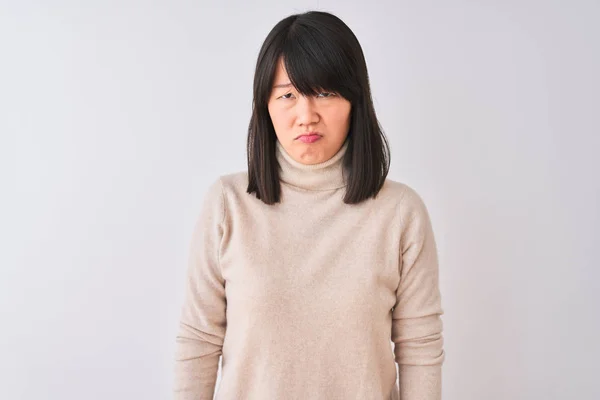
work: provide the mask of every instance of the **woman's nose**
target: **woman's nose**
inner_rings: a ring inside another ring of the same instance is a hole
[[[318,122],[319,116],[315,105],[313,96],[300,96],[300,97],[296,105],[297,113],[297,121],[299,125],[309,125]]]

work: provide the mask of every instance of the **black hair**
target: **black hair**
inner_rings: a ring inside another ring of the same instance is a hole
[[[259,52],[254,76],[252,114],[248,129],[247,146],[248,176],[248,193],[255,193],[257,198],[268,204],[280,202],[281,190],[279,176],[279,166],[276,156],[276,135],[268,110],[268,105],[278,61],[282,58],[291,83],[303,95],[315,95],[320,91],[325,90],[337,93],[352,103],[348,137],[348,149],[342,162],[344,170],[348,172],[344,203],[356,204],[371,197],[375,197],[383,185],[389,171],[390,159],[389,144],[377,119],[373,104],[365,58],[357,38],[347,25],[335,15],[320,11],[310,11],[289,16],[277,23],[267,36]]]

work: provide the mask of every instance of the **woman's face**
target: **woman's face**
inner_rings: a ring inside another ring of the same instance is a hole
[[[274,83],[268,105],[269,112],[277,138],[289,155],[297,161],[303,164],[317,164],[328,160],[336,154],[343,144],[348,134],[350,123],[351,105],[349,101],[337,94],[328,92],[322,92],[315,96],[304,97],[291,84],[282,61],[280,59],[274,79]]]

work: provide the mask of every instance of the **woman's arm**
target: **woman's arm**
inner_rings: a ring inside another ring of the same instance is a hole
[[[211,185],[205,197],[201,213],[194,229],[190,249],[185,296],[176,343],[174,400],[213,400],[219,362],[226,328],[226,303],[224,281],[219,266],[219,250],[222,236],[225,212],[223,195],[220,179]]]
[[[439,271],[436,244],[428,211],[421,197],[411,188],[407,186],[400,207],[402,228],[401,239],[400,281],[397,291],[397,300],[392,313],[392,340],[395,344],[395,359],[399,366],[400,400],[441,400],[441,369],[445,356],[443,348],[442,322],[440,317],[443,313],[439,285]]]

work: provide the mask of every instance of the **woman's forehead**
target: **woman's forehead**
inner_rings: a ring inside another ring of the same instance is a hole
[[[283,59],[280,59],[277,63],[277,65],[273,82],[273,87],[276,88],[279,86],[288,85],[286,86],[291,87],[291,83],[289,77],[287,73]]]
[[[273,81],[272,89],[292,89],[299,90],[298,86],[294,85],[294,84],[288,74],[284,58],[281,56],[277,63]],[[301,82],[295,82],[297,85],[310,89],[306,92],[315,91],[326,89],[307,77],[300,77]]]

